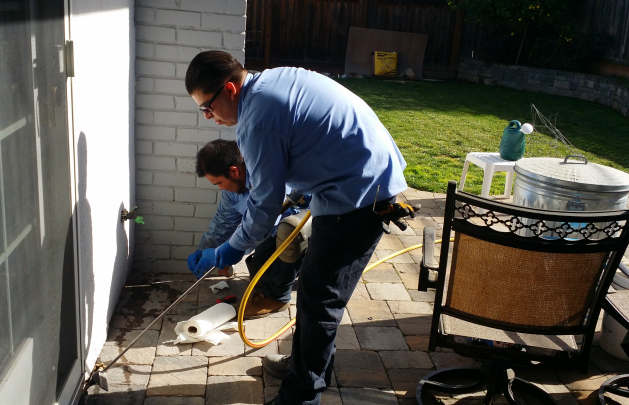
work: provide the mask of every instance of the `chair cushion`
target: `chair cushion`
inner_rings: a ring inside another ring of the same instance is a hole
[[[624,318],[629,319],[629,290],[616,290],[616,292],[608,294],[607,297],[613,306],[622,314]]]
[[[580,350],[576,342],[576,337],[573,335],[537,335],[506,331],[483,326],[469,322],[444,314],[441,317],[441,324],[444,334],[466,337],[470,337],[489,340],[507,343],[511,343],[540,348],[569,352],[574,352]]]

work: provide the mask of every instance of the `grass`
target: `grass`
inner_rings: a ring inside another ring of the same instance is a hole
[[[458,81],[434,82],[422,82],[390,81],[370,79],[346,79],[339,82],[368,102],[395,140],[407,162],[405,174],[408,185],[417,189],[441,193],[445,192],[448,180],[459,180],[466,154],[473,151],[497,152],[503,131],[510,121],[532,122],[531,103],[546,117],[556,114],[552,121],[565,137],[590,161],[629,172],[629,120],[610,108],[597,104],[567,97],[481,85]],[[536,137],[527,146],[525,157],[562,157],[567,154],[567,149],[553,146],[554,136],[541,136],[534,133]],[[464,189],[479,195],[482,184],[482,169],[471,164]],[[501,194],[504,188],[505,173],[498,173],[493,180],[491,194]]]

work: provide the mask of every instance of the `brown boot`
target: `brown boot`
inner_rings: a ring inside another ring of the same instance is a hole
[[[284,311],[288,309],[290,305],[290,302],[286,303],[267,298],[260,292],[254,292],[249,298],[246,305],[244,315],[244,319],[255,319],[264,317],[274,313]]]

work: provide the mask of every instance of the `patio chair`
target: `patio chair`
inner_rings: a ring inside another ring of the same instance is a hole
[[[521,207],[487,199],[456,190],[456,181],[448,184],[440,259],[437,266],[431,265],[429,256],[420,267],[420,284],[424,292],[431,283],[436,289],[428,351],[435,351],[437,347],[449,348],[460,355],[483,361],[481,368],[452,368],[439,370],[428,375],[419,382],[416,392],[417,403],[423,405],[422,396],[428,393],[458,394],[481,391],[486,386],[485,404],[489,404],[502,393],[510,404],[519,404],[522,398],[533,398],[540,404],[556,404],[551,396],[533,384],[515,376],[513,368],[522,367],[550,366],[573,367],[586,374],[597,320],[616,269],[629,242],[628,211],[590,212],[561,212]],[[452,234],[455,242],[448,243]],[[427,230],[427,241],[431,232]]]

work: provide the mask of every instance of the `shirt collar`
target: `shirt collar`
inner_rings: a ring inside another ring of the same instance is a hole
[[[247,74],[241,88],[240,93],[238,108],[238,115],[240,118],[242,111],[243,106],[243,102],[246,97],[251,86],[251,83],[254,77],[254,75],[250,73],[247,73]]]

